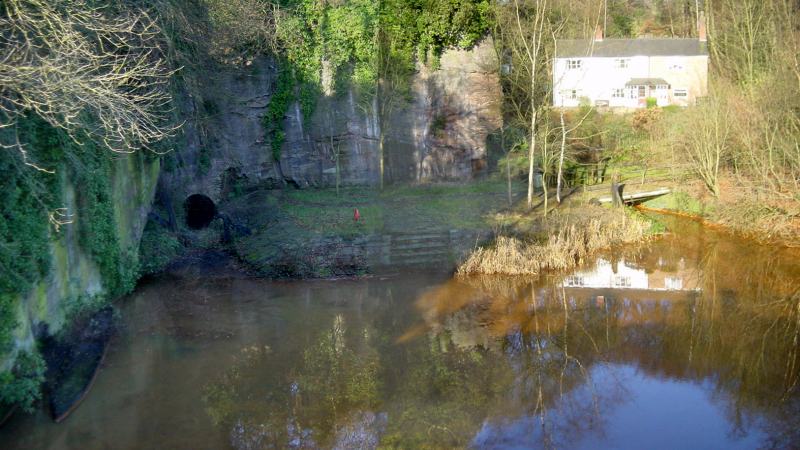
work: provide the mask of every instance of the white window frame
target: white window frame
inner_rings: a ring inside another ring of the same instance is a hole
[[[683,290],[683,279],[680,277],[667,276],[665,279],[665,289],[670,290]]]
[[[617,69],[626,69],[630,67],[630,58],[618,58],[614,60],[614,67]]]
[[[632,281],[630,276],[619,275],[615,275],[614,277],[613,284],[614,282],[614,287],[629,288],[632,286]]]
[[[613,89],[612,92],[612,98],[625,98],[625,89],[623,88],[619,89]]]
[[[583,276],[571,275],[573,276],[568,276],[566,280],[566,285],[570,287],[583,287],[585,284],[585,280]]]
[[[584,62],[580,59],[567,59],[566,62],[566,66],[568,70],[577,70],[582,68],[582,62]]]

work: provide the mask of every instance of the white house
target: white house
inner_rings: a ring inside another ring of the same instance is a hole
[[[591,270],[577,271],[563,281],[562,286],[571,288],[610,289],[626,289],[656,291],[696,291],[700,289],[700,279],[696,270],[680,267],[676,270],[668,271],[657,269],[649,272],[632,264],[627,264],[623,258],[615,266],[610,261],[600,258]]]
[[[556,56],[553,63],[553,107],[575,107],[584,104],[622,108],[639,108],[647,106],[647,98],[654,98],[659,106],[676,105],[687,106],[706,96],[708,91],[708,51],[704,18],[701,14],[698,26],[698,38],[661,38],[605,39],[599,27],[593,40],[557,40],[556,45]]]

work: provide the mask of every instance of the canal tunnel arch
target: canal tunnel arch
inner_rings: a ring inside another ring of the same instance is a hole
[[[195,230],[206,228],[217,215],[217,209],[215,203],[208,196],[201,194],[193,194],[186,198],[184,202],[185,218],[185,222],[188,227]]]

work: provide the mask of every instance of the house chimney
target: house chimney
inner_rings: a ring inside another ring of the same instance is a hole
[[[707,42],[707,31],[706,24],[705,15],[703,11],[699,13],[697,26],[698,38],[700,42]]]
[[[599,23],[596,27],[594,39],[595,42],[599,42],[603,41],[604,37],[604,34],[602,26]]]

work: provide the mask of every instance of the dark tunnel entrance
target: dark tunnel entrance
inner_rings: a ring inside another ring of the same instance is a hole
[[[208,196],[200,194],[193,194],[186,198],[184,205],[186,225],[192,229],[198,230],[207,227],[216,216],[217,212],[216,205]]]

